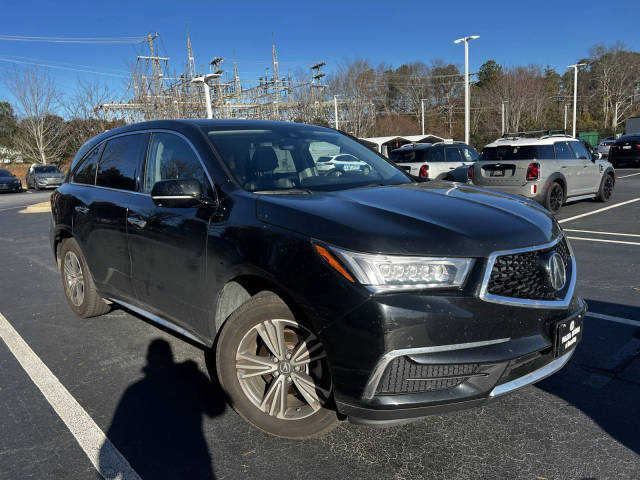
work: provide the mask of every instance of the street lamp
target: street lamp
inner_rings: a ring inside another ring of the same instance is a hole
[[[455,40],[453,43],[457,44],[463,42],[464,42],[465,46],[465,143],[469,144],[469,110],[470,108],[469,103],[470,99],[469,84],[468,49],[468,42],[471,40],[477,39],[480,37],[477,35],[471,35],[473,36],[468,36]]]
[[[337,95],[334,95],[334,110],[335,124],[335,128],[337,131],[339,126],[338,119],[338,106]]]
[[[424,105],[424,101],[427,99],[421,99],[421,118],[422,136],[426,135],[425,134],[425,118]]]
[[[221,75],[217,73],[211,73],[201,76],[192,78],[191,83],[202,83],[203,87],[204,87],[207,116],[208,119],[212,119],[213,117],[211,105],[211,101],[210,88],[208,84],[208,80],[212,78],[216,78]]]
[[[577,64],[570,65],[566,68],[574,68],[574,89],[573,112],[573,137],[576,138],[576,114],[577,108],[576,110],[577,100],[577,79],[578,67],[587,65],[585,63],[581,63]]]

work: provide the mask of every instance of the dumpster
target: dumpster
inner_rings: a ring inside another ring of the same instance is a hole
[[[593,147],[597,147],[598,143],[598,132],[580,132],[578,135],[579,138],[582,139],[588,143]]]

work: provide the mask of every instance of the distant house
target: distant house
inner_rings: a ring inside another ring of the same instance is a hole
[[[393,136],[362,138],[360,140],[369,147],[386,156],[393,150],[409,143],[434,143],[444,141],[447,139],[434,135],[428,134],[426,135],[415,135]]]
[[[24,163],[24,161],[21,152],[7,148],[7,147],[0,146],[0,162],[5,164],[10,163]]]

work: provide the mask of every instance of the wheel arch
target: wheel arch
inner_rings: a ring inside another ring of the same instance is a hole
[[[56,226],[53,234],[52,243],[52,247],[55,260],[60,268],[60,261],[58,253],[59,253],[59,248],[64,239],[73,238],[72,230],[66,226]]]
[[[563,189],[564,195],[564,199],[566,200],[568,194],[567,183],[565,176],[561,173],[557,172],[549,176],[545,182],[544,189],[545,194],[552,183],[559,183]]]

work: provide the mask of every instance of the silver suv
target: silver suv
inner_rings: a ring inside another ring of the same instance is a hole
[[[535,138],[527,138],[523,135],[541,132],[521,132],[517,134],[509,134],[485,146],[481,153],[480,160],[469,168],[467,176],[468,183],[508,193],[521,195],[536,201],[555,214],[565,202],[593,198],[603,202],[608,202],[612,198],[615,182],[615,172],[610,162],[601,159],[601,154],[590,154],[583,143],[571,136],[555,134],[549,134]]]

